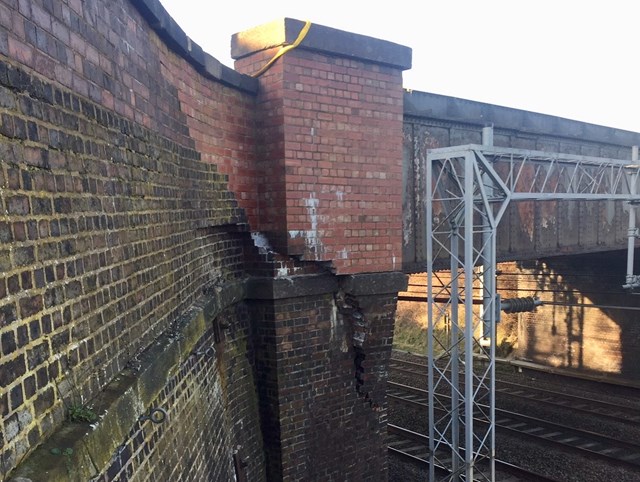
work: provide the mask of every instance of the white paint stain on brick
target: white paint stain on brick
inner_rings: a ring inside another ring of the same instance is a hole
[[[251,235],[254,244],[259,250],[260,254],[266,254],[272,251],[271,247],[268,240],[264,234],[260,232],[252,232]]]
[[[331,329],[330,340],[332,343],[335,339],[337,335],[338,323],[338,311],[337,306],[334,299],[333,301],[332,299],[331,312]]]
[[[311,223],[311,231],[317,234],[318,224],[318,220],[317,209],[319,204],[319,200],[315,197],[315,193],[310,193],[309,199],[304,199],[304,203]]]
[[[307,255],[313,253],[312,260],[320,260],[320,253],[324,250],[318,233],[319,217],[318,213],[319,199],[316,198],[315,193],[310,193],[309,198],[303,200],[304,206],[307,212],[307,216],[311,225],[309,230],[289,230],[288,233],[290,239],[295,239],[300,237],[304,238],[307,254],[306,259],[311,258]]]

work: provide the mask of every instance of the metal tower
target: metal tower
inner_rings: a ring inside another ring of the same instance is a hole
[[[483,145],[470,145],[429,150],[426,164],[426,191],[428,302],[428,367],[430,464],[429,480],[495,480],[495,324],[501,308],[496,291],[496,230],[510,202],[545,200],[605,200],[630,202],[629,247],[632,255],[636,235],[634,205],[640,198],[636,195],[639,175],[638,162],[492,147],[492,127],[483,131]],[[633,275],[633,258],[625,287],[640,286],[640,277]],[[474,354],[484,354],[488,362],[474,364]],[[474,308],[474,294],[481,300],[482,310]],[[438,466],[446,469],[446,475],[438,476]],[[633,156],[636,161],[638,151],[634,147]]]

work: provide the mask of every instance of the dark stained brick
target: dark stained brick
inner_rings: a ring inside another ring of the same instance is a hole
[[[25,379],[23,383],[25,399],[29,400],[36,392],[36,379],[35,375],[31,375]]]
[[[17,319],[17,312],[15,303],[8,303],[0,307],[0,326],[7,326]]]
[[[8,197],[6,201],[7,214],[28,215],[30,212],[29,201],[27,196],[21,195],[15,195],[17,196]]]
[[[0,243],[8,243],[12,242],[13,238],[10,224],[6,222],[0,222]]]
[[[36,295],[24,298],[19,299],[21,318],[27,318],[37,313],[43,309],[43,297],[40,295]]]
[[[3,361],[0,365],[0,387],[7,387],[11,382],[20,377],[26,372],[26,368],[24,356],[25,355],[21,354],[15,358],[7,361],[3,357]]]
[[[11,271],[13,265],[11,262],[10,255],[10,251],[7,249],[0,249],[0,272],[6,272]]]
[[[21,289],[19,276],[17,275],[18,274],[10,276],[7,280],[7,292],[10,294],[14,294],[19,293]],[[0,307],[0,323],[2,320],[2,310]]]
[[[9,412],[9,408],[8,395],[6,391],[2,391],[0,394],[0,416],[5,417]]]
[[[34,402],[35,415],[38,416],[42,414],[46,411],[53,405],[54,399],[54,393],[53,388],[49,387],[36,398]]]
[[[16,350],[16,346],[15,335],[13,331],[9,331],[2,334],[1,338],[1,342],[2,354],[6,356],[10,355],[12,353]]]
[[[21,325],[16,328],[17,340],[18,349],[24,346],[26,346],[29,342],[28,330],[25,325]]]
[[[21,383],[10,390],[10,402],[12,410],[16,410],[22,405],[24,401],[24,397]]]
[[[27,246],[23,247],[19,247],[14,249],[13,254],[14,265],[17,267],[29,266],[35,263],[35,250],[33,246]]]
[[[39,366],[49,357],[49,344],[47,340],[46,340],[41,343],[37,345],[32,349],[28,350],[27,355],[28,368],[30,371]]]

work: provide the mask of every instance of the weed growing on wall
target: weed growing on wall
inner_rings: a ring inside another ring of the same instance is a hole
[[[73,404],[68,407],[67,414],[68,418],[71,422],[86,423],[92,423],[97,421],[99,417],[91,408],[81,405],[77,404]]]

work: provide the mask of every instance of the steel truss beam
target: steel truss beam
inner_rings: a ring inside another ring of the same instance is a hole
[[[426,177],[428,340],[428,367],[430,463],[429,480],[435,481],[435,465],[447,467],[451,474],[440,480],[494,480],[495,434],[495,330],[497,306],[495,277],[496,269],[496,230],[510,202],[526,200],[613,200],[638,203],[639,166],[628,161],[474,145],[429,150],[427,158]],[[481,313],[473,307],[474,290],[484,300]],[[488,360],[484,365],[474,366],[474,353],[484,354]],[[449,267],[450,273],[438,271]]]

